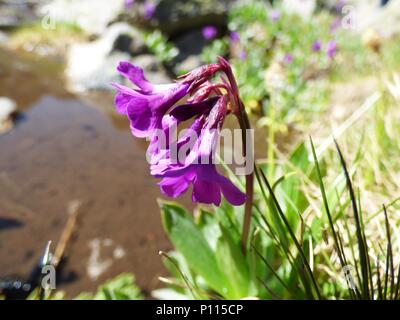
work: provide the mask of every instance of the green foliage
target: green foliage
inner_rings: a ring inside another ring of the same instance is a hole
[[[82,293],[74,299],[81,300],[140,300],[144,298],[140,290],[135,283],[135,278],[133,274],[127,273],[123,273],[112,279],[106,282],[98,288],[96,293],[92,294],[88,293]]]
[[[78,296],[73,299],[77,300],[142,300],[143,296],[140,289],[136,284],[134,275],[130,273],[122,273],[114,278],[107,281],[104,284],[100,285],[95,293],[82,292]],[[62,291],[52,291],[46,290],[44,296],[44,300],[61,300],[65,299],[65,293]],[[38,300],[38,290],[34,290],[27,299],[30,300]]]
[[[147,34],[145,37],[145,41],[146,45],[149,49],[161,62],[168,63],[172,61],[179,53],[178,49],[171,43],[167,39],[159,30],[156,30]]]

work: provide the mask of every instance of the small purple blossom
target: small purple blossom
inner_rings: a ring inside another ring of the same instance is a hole
[[[339,17],[335,17],[337,18],[334,18],[330,25],[329,32],[332,34],[336,32],[337,30],[341,25],[341,19]]]
[[[294,58],[292,54],[287,54],[285,55],[283,60],[285,64],[291,64],[293,62]]]
[[[333,40],[332,40],[328,42],[326,51],[327,55],[330,59],[333,59],[337,53],[337,42]]]
[[[146,1],[144,5],[144,19],[149,20],[152,18],[156,10],[156,5],[154,3],[147,1]]]
[[[211,25],[203,27],[202,32],[203,37],[207,40],[211,40],[215,38],[216,37],[218,32],[216,27]]]
[[[130,9],[132,8],[135,1],[136,0],[125,0],[125,7],[126,9]]]
[[[247,54],[246,49],[245,51],[244,49],[240,51],[239,55],[239,59],[244,61],[245,60],[247,59]]]
[[[230,34],[230,41],[234,43],[239,42],[240,40],[240,36],[238,32],[236,31],[232,31]]]
[[[271,10],[269,14],[269,19],[270,17],[271,21],[275,22],[279,20],[281,16],[281,12],[279,11],[280,10],[275,9]]]
[[[316,39],[313,43],[311,48],[313,52],[320,52],[322,47],[321,41],[317,40]]]
[[[337,0],[335,6],[335,8],[338,13],[342,13],[342,10],[343,8],[346,4],[346,0]]]

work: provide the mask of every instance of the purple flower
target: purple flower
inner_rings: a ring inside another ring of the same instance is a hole
[[[242,60],[246,60],[247,58],[247,54],[246,49],[245,51],[244,49],[240,51],[239,55],[239,59]]]
[[[330,59],[333,59],[337,53],[337,45],[336,41],[332,40],[328,42],[326,51],[327,55]]]
[[[156,10],[156,5],[154,3],[146,1],[144,5],[144,17],[146,20],[150,20],[153,16]]]
[[[346,0],[337,0],[335,6],[335,8],[338,13],[342,13],[342,10],[343,8],[346,4]]]
[[[203,37],[207,40],[211,40],[215,38],[217,36],[217,32],[218,32],[216,27],[210,25],[208,26],[203,27],[202,32]]]
[[[209,65],[200,67],[181,77],[181,81],[170,84],[154,85],[147,81],[144,75],[143,69],[133,65],[128,62],[120,62],[117,70],[139,88],[133,89],[117,84],[112,84],[118,91],[114,101],[118,112],[127,115],[130,121],[132,134],[137,137],[150,137],[153,131],[158,129],[162,129],[162,120],[167,111],[177,102],[186,95],[194,87],[202,84],[210,75],[218,70],[218,65]]]
[[[294,58],[292,54],[287,54],[285,55],[283,60],[285,64],[291,64],[293,62]]]
[[[281,16],[281,12],[279,10],[273,9],[275,10],[271,10],[269,14],[269,19],[270,17],[271,21],[275,22],[279,20]]]
[[[230,38],[231,42],[236,43],[234,42],[238,42],[240,41],[240,37],[238,32],[234,31],[233,30],[230,34]]]
[[[322,45],[320,41],[318,40],[317,40],[313,42],[312,47],[312,51],[315,52],[320,52],[322,47]]]
[[[229,64],[221,57],[219,63],[202,66],[180,77],[177,82],[171,84],[155,85],[151,83],[145,78],[143,70],[127,62],[120,62],[117,70],[134,84],[137,88],[130,88],[117,84],[113,84],[118,91],[115,98],[115,102],[117,111],[127,116],[130,122],[133,135],[137,137],[145,137],[151,139],[147,152],[151,175],[162,180],[159,183],[161,192],[167,196],[176,198],[186,192],[189,186],[193,185],[192,200],[196,202],[219,205],[221,201],[221,193],[233,205],[241,205],[246,201],[246,197],[229,179],[218,173],[215,163],[215,154],[220,136],[220,132],[226,115],[234,110],[232,104],[236,104],[239,99],[238,90]],[[217,71],[224,71],[227,76],[221,83],[214,84],[209,80]],[[191,120],[190,128],[182,133],[178,139],[178,125]],[[178,101],[188,95],[192,96],[185,103],[175,106]]]
[[[152,174],[162,179],[159,184],[162,193],[170,197],[176,198],[186,192],[191,184],[193,184],[192,201],[210,204],[220,205],[221,199],[221,192],[228,201],[234,205],[241,205],[245,202],[246,197],[230,180],[219,174],[213,161],[216,147],[219,137],[219,130],[221,129],[226,113],[227,101],[224,95],[216,102],[202,128],[200,136],[191,150],[184,163],[180,162],[176,163],[167,158],[152,166]],[[202,123],[202,118],[196,118],[197,131]]]
[[[331,23],[329,30],[329,31],[331,34],[336,32],[336,31],[341,25],[341,19],[338,17],[336,17]]]
[[[117,111],[122,114],[126,114],[130,121],[132,134],[137,137],[148,137],[153,129],[160,129],[162,124],[162,118],[167,111],[171,107],[184,96],[188,93],[190,84],[186,82],[179,82],[172,84],[158,85],[154,85],[147,81],[141,68],[134,66],[128,62],[120,62],[117,70],[140,89],[133,89],[117,84],[113,84],[118,91],[115,100]]]
[[[133,0],[125,0],[125,8],[128,9],[132,8],[135,1]]]

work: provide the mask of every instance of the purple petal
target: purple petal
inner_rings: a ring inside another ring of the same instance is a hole
[[[190,185],[191,181],[193,177],[193,173],[192,175],[186,175],[179,177],[172,177],[174,178],[167,177],[165,178],[160,182],[159,183],[161,191],[163,194],[169,197],[175,198],[181,195],[186,192]]]
[[[204,101],[202,101],[198,103],[191,103],[180,105],[171,110],[170,114],[174,117],[180,121],[185,121],[197,115],[200,115],[210,110],[214,105],[219,98],[220,97],[212,97]]]
[[[202,33],[203,37],[207,40],[211,40],[215,38],[217,36],[217,32],[218,32],[216,27],[209,25],[211,26],[206,26],[202,29]]]
[[[148,2],[146,1],[145,5],[144,6],[144,17],[146,20],[150,20],[153,16],[156,10],[156,5],[154,3]]]
[[[222,192],[224,196],[228,202],[235,206],[239,206],[243,204],[246,200],[246,195],[237,188],[230,180],[225,177],[221,175],[219,175],[219,184]]]
[[[321,43],[319,40],[317,40],[313,42],[312,46],[312,50],[313,52],[317,52],[321,51],[322,44]]]
[[[122,92],[120,92],[116,94],[115,99],[115,104],[117,112],[121,114],[126,114],[127,105],[128,105],[131,99],[131,95],[126,94]]]
[[[153,85],[149,82],[147,80],[144,75],[144,72],[142,68],[135,66],[130,63],[126,61],[121,61],[118,66],[117,69],[121,74],[127,78],[144,92],[148,93],[153,91]]]
[[[150,109],[148,105],[148,100],[134,97],[131,97],[131,101],[128,104],[126,110],[127,115],[130,121],[131,129],[133,135],[137,137],[144,137],[148,136],[148,132],[151,126],[152,122],[152,114]]]
[[[231,42],[239,42],[240,40],[240,36],[238,32],[234,31],[233,30],[230,34],[230,38]]]
[[[193,186],[192,201],[207,204],[213,204],[219,207],[221,200],[221,195],[220,188],[218,183],[202,180],[196,178]]]

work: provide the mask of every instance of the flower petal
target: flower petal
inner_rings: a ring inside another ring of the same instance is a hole
[[[126,110],[127,115],[130,121],[131,130],[133,135],[137,137],[147,137],[152,123],[152,113],[148,105],[148,100],[146,99],[135,97],[131,97],[131,101],[128,104]]]
[[[214,105],[218,99],[218,97],[212,97],[204,101],[202,101],[198,103],[191,103],[180,105],[171,110],[170,114],[174,117],[180,121],[185,121],[197,115],[200,115],[211,110],[211,109]]]
[[[184,176],[180,177],[168,178],[163,178],[161,182],[159,182],[160,188],[162,193],[167,196],[170,197],[175,198],[181,195],[186,192],[190,185],[191,180],[189,180],[185,178],[187,177]]]
[[[221,200],[221,192],[218,183],[208,181],[204,180],[200,180],[197,176],[193,184],[192,201],[207,204],[214,204],[219,207]]]
[[[130,62],[126,61],[121,61],[118,66],[117,69],[121,74],[127,78],[144,92],[149,93],[153,91],[153,85],[145,78],[143,69],[137,66],[132,65]]]
[[[219,179],[218,177],[220,187],[222,192],[224,196],[228,202],[235,206],[239,206],[243,204],[246,200],[246,195],[237,188],[230,180],[225,177],[221,175],[219,175]]]

